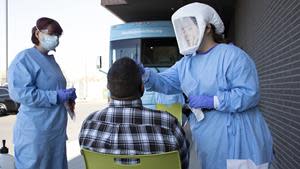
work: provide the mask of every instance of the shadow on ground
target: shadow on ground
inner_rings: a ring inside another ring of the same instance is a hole
[[[68,169],[85,169],[84,160],[82,156],[80,155],[78,156],[77,156],[74,158],[68,161]]]

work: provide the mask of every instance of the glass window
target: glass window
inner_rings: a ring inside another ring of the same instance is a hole
[[[142,43],[141,60],[144,65],[144,66],[151,67],[167,67],[171,66],[178,60],[182,57],[179,52],[177,45],[176,39],[174,38],[149,38],[147,39],[142,39]]]
[[[129,57],[136,61],[138,61],[140,48],[140,40],[138,39],[130,39],[126,40],[111,41],[110,53],[111,57],[110,63],[110,67],[112,63],[118,59],[122,58],[123,57]]]

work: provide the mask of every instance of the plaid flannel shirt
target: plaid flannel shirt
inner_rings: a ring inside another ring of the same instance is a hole
[[[112,99],[108,107],[100,111],[95,112],[88,116],[86,120],[83,122],[79,138],[80,146],[86,149],[97,152],[111,154],[124,154],[128,155],[143,154],[153,154],[178,150],[180,154],[182,169],[188,169],[189,154],[188,150],[190,145],[185,137],[185,134],[179,123],[175,117],[166,112],[154,110],[143,107],[140,99],[129,101],[121,101]]]

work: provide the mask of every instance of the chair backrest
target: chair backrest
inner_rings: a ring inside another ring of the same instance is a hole
[[[182,105],[178,103],[173,104],[169,105],[163,104],[156,104],[156,108],[157,110],[166,111],[170,113],[171,114],[176,117],[180,124],[182,124]]]
[[[180,160],[179,153],[178,151],[167,152],[159,154],[139,155],[122,155],[106,154],[95,152],[89,150],[83,149],[81,149],[81,154],[83,155],[86,167],[86,169],[181,169],[181,164]],[[120,164],[120,162],[117,162],[116,159],[138,159],[140,163],[134,164]]]

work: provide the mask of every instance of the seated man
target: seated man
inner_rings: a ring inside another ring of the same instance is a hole
[[[118,60],[113,64],[108,73],[107,78],[108,82],[107,86],[110,92],[111,96],[110,102],[108,107],[100,111],[95,112],[88,116],[86,120],[83,122],[79,138],[80,146],[86,149],[97,152],[111,154],[124,154],[128,155],[143,154],[152,154],[171,151],[178,150],[180,154],[182,169],[188,169],[189,154],[188,151],[189,145],[184,132],[176,118],[170,114],[166,112],[149,109],[142,106],[141,98],[144,92],[144,88],[138,66],[132,59],[124,57]]]

